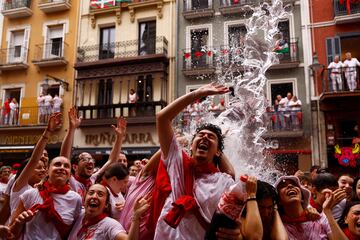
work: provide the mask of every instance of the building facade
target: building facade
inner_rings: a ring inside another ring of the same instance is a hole
[[[75,152],[90,151],[97,159],[104,159],[109,154],[114,141],[114,135],[111,125],[116,123],[116,118],[120,116],[126,117],[128,122],[127,135],[123,144],[123,149],[130,160],[140,159],[151,156],[159,147],[156,129],[156,113],[164,107],[174,96],[173,92],[175,60],[174,54],[175,44],[175,2],[171,0],[146,0],[128,2],[118,1],[105,5],[100,1],[82,1],[79,24],[77,57],[75,68],[77,72],[75,93],[76,105],[83,118],[80,128],[76,131],[74,144]]]
[[[313,92],[312,111],[315,149],[319,165],[325,166],[339,173],[345,169],[348,171],[353,168],[354,173],[357,172],[355,168],[347,167],[353,160],[358,161],[356,155],[358,151],[356,148],[356,140],[360,135],[360,109],[357,103],[360,101],[359,80],[359,66],[352,67],[343,65],[338,69],[333,69],[329,64],[334,61],[335,55],[339,56],[340,61],[344,62],[346,59],[346,53],[350,52],[353,58],[360,59],[360,3],[356,2],[352,2],[347,6],[347,1],[329,0],[324,1],[312,1],[312,30],[313,46],[312,51],[317,53],[315,54],[316,61],[310,67],[312,71],[313,79]],[[350,78],[352,78],[355,84],[355,88],[351,85]],[[349,156],[345,156],[350,148]],[[335,79],[335,85],[333,79]]]
[[[268,130],[264,137],[271,147],[269,150],[279,169],[288,169],[289,173],[293,173],[297,168],[308,170],[312,163],[311,156],[310,125],[311,127],[308,75],[304,67],[303,42],[303,32],[301,28],[303,20],[302,11],[303,5],[302,1],[285,1],[286,4],[291,4],[293,9],[292,13],[288,19],[283,19],[279,24],[279,29],[283,36],[283,40],[287,47],[281,55],[280,63],[271,67],[267,73],[268,80],[265,87],[265,91],[268,101],[272,107],[267,114],[269,121]],[[195,89],[204,84],[208,83],[217,77],[225,74],[231,64],[237,67],[232,69],[234,76],[242,74],[241,61],[236,62],[237,56],[241,54],[240,50],[246,34],[245,20],[251,15],[251,11],[246,5],[255,5],[254,1],[187,0],[177,1],[178,11],[178,42],[177,85],[177,97]],[[284,99],[289,92],[299,98],[302,103],[301,110],[288,112],[285,117],[286,123],[279,123],[279,113],[273,107],[278,94]],[[214,106],[218,106],[227,101],[226,96],[214,99]],[[221,62],[219,70],[219,58]],[[291,115],[295,118],[286,117]]]
[[[67,112],[72,103],[72,96],[74,73],[73,67],[76,56],[76,40],[78,17],[78,1],[64,0],[7,0],[2,2],[2,13],[4,17],[0,57],[0,89],[1,113],[0,136],[0,160],[6,163],[10,161],[19,161],[23,160],[36,143],[46,126],[47,119],[52,112]],[[59,154],[60,145],[64,136],[64,127],[61,128],[58,136],[50,140],[49,155],[54,156]],[[64,126],[68,125],[66,115],[63,119]],[[64,100],[59,107],[60,99]],[[39,96],[47,96],[45,100]]]

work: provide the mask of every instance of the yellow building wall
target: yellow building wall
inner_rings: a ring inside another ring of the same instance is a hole
[[[31,7],[33,15],[29,17],[16,19],[10,19],[4,16],[3,35],[1,45],[2,50],[8,48],[9,29],[21,28],[24,26],[30,26],[29,49],[27,59],[28,69],[24,70],[8,71],[0,73],[1,101],[4,97],[4,88],[11,88],[12,85],[21,84],[25,85],[23,86],[20,104],[20,125],[37,124],[38,114],[36,100],[41,91],[41,85],[44,81],[46,74],[65,80],[69,85],[69,91],[62,91],[63,106],[63,114],[66,115],[69,109],[73,104],[74,76],[75,76],[74,65],[76,58],[76,45],[78,24],[79,8],[80,1],[76,0],[71,1],[71,8],[65,11],[49,13],[45,13],[39,9],[38,4],[41,0],[33,0]],[[64,48],[64,54],[65,58],[68,62],[67,66],[53,67],[45,67],[39,68],[32,63],[36,56],[36,45],[45,43],[45,36],[46,24],[54,25],[57,23],[65,23],[65,35],[64,42],[67,44]],[[62,130],[68,127],[67,116],[65,116]],[[66,131],[60,131],[60,139],[62,139]],[[49,81],[49,84],[56,84],[56,81]]]

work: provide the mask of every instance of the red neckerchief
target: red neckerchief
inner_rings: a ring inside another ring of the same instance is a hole
[[[82,221],[82,225],[77,234],[77,237],[80,238],[80,237],[84,232],[85,236],[85,239],[87,239],[86,234],[87,236],[88,229],[89,227],[94,225],[98,223],[102,220],[108,216],[107,214],[103,213],[93,218],[88,220],[89,221],[85,221],[85,215]]]
[[[0,183],[8,184],[6,183],[8,183],[8,179],[6,180],[0,179]]]
[[[317,210],[318,213],[321,213],[323,209],[322,210],[322,206],[314,201],[312,197],[310,199],[310,205]]]
[[[281,216],[282,221],[285,223],[301,223],[309,221],[309,220],[307,216],[306,211],[303,211],[301,215],[298,217],[292,218],[285,215]]]
[[[184,179],[184,194],[173,202],[172,205],[173,206],[165,216],[164,220],[167,224],[173,228],[176,228],[186,213],[193,210],[200,224],[205,228],[207,223],[202,217],[198,210],[198,206],[194,198],[193,191],[194,178],[199,177],[205,174],[211,174],[219,171],[212,163],[196,164],[193,158],[189,157],[183,150],[182,155],[183,159]]]
[[[103,180],[100,182],[101,184],[102,185],[110,190],[113,195],[113,196],[117,198],[119,195],[114,192],[110,186],[109,186],[105,180]]]
[[[53,223],[57,230],[61,236],[62,239],[67,239],[67,237],[70,231],[72,226],[70,225],[65,224],[63,220],[59,214],[54,207],[54,200],[52,196],[51,195],[52,193],[57,194],[65,194],[70,190],[70,186],[67,184],[60,187],[56,187],[52,185],[47,181],[46,180],[43,185],[41,190],[39,190],[40,196],[41,196],[43,200],[43,204],[36,204],[29,209],[33,212],[37,210],[43,211],[44,214],[47,221]]]
[[[349,229],[350,228],[347,228],[343,229],[344,234],[347,236],[348,240],[358,240],[358,238],[351,233]]]
[[[89,179],[91,178],[87,178],[87,179],[81,177],[77,175],[74,175],[75,179],[79,182],[84,185],[86,189],[90,189],[89,188],[92,184],[91,180]]]

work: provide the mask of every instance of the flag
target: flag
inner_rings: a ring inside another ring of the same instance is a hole
[[[116,2],[120,2],[117,0],[91,0],[90,4],[91,8],[94,8],[99,9],[112,7],[116,5]]]

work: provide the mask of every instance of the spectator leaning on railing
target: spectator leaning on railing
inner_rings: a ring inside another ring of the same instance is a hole
[[[335,91],[339,90],[342,91],[343,89],[342,85],[343,87],[341,71],[343,64],[340,60],[339,62],[339,55],[337,55],[334,57],[334,61],[329,64],[328,68],[330,73],[330,77],[332,84],[332,90]]]
[[[348,86],[350,91],[354,91],[355,90],[357,86],[356,79],[357,75],[356,68],[358,65],[360,68],[360,63],[357,58],[352,58],[351,54],[352,53],[348,52],[346,54],[346,60],[344,61],[345,73],[345,77],[347,81]]]

